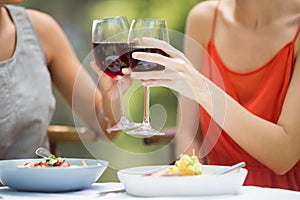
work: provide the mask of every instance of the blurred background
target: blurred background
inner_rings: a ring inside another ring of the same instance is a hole
[[[200,0],[174,0],[170,1],[154,0],[53,0],[49,1],[33,0],[24,0],[21,6],[42,11],[49,14],[55,18],[65,32],[77,54],[77,55],[82,62],[91,51],[91,27],[93,19],[103,18],[121,15],[127,16],[129,22],[134,18],[151,18],[164,19],[167,21],[169,29],[183,33],[188,12],[194,5],[200,2]],[[151,104],[159,104],[166,110],[167,116],[165,128],[174,127],[176,123],[177,101],[176,94],[165,88],[151,88]],[[130,152],[150,152],[163,147],[167,144],[158,144],[146,145],[142,138],[135,138],[121,133],[114,143],[117,147]],[[57,101],[56,111],[51,124],[60,125],[66,125],[75,126],[71,109],[53,86],[53,88]],[[130,116],[135,121],[141,121],[143,114],[143,90],[141,86],[130,97]],[[68,144],[59,146],[61,156],[68,157],[78,157],[89,158],[94,156],[81,144]],[[149,156],[138,161],[139,165],[167,163],[170,161],[170,147],[157,156]],[[99,151],[107,151],[102,154],[109,154],[113,159],[125,162],[127,158],[105,147],[105,143],[99,144]],[[117,169],[109,168],[99,180],[99,182],[114,181],[118,181],[116,174]],[[122,163],[118,166],[122,169]],[[124,167],[128,165],[124,164]]]

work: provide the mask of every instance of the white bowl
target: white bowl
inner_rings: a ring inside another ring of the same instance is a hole
[[[210,195],[233,194],[238,193],[245,179],[247,174],[247,170],[243,168],[237,171],[234,171],[230,173],[221,175],[213,175],[217,172],[229,168],[226,166],[202,165],[203,175],[197,176],[164,176],[158,177],[150,176],[146,176],[146,174],[167,169],[168,166],[147,166],[137,167],[125,169],[118,171],[118,177],[121,183],[123,183],[125,187],[127,193],[136,196],[152,197],[159,196],[189,196]]]
[[[70,158],[64,160],[68,162],[72,165],[75,165],[79,167],[48,167],[44,168],[30,167],[22,167],[24,163],[29,162],[44,161],[44,159],[26,159],[4,160],[0,160],[0,181],[5,185],[13,189],[23,191],[50,192],[60,192],[78,190],[88,187],[96,181],[97,181],[107,167],[109,163],[107,161],[81,158]],[[84,160],[88,166],[81,166],[81,161]]]

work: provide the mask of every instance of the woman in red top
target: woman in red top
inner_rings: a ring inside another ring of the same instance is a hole
[[[159,63],[180,73],[171,79],[164,73],[152,74],[154,79],[159,79],[148,84],[154,85],[162,85],[174,89],[186,97],[181,97],[181,120],[177,141],[179,153],[185,151],[190,154],[194,148],[201,157],[203,148],[207,154],[208,164],[214,164],[231,165],[241,161],[245,161],[249,172],[245,184],[267,187],[275,187],[300,191],[300,116],[300,40],[298,36],[300,25],[300,2],[296,0],[285,1],[279,0],[225,0],[221,1],[208,1],[200,3],[193,8],[189,14],[186,26],[186,34],[204,48],[211,59],[204,55],[204,64],[201,69],[200,52],[194,50],[191,42],[186,41],[186,55],[189,59],[169,45],[162,42],[149,39],[144,39],[147,44],[162,48],[172,56],[168,58],[160,55],[145,53],[134,53],[135,58]],[[194,130],[199,121],[201,126],[196,135]],[[196,102],[201,105],[200,119]],[[189,85],[190,89],[184,88],[183,80]],[[201,147],[201,139],[204,135],[204,147]],[[187,148],[185,141],[193,141]],[[192,116],[196,120],[191,120]]]

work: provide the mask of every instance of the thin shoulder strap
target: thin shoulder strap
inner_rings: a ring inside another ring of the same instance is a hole
[[[40,53],[43,59],[46,60],[43,48],[35,28],[30,19],[27,13],[25,8],[21,6],[9,5],[5,5],[6,7],[9,11],[10,15],[12,18],[16,28],[17,38],[17,45],[25,46],[29,47],[29,46],[35,50]],[[20,48],[16,48],[16,50],[18,49]]]
[[[297,38],[298,34],[299,36],[300,29],[300,25],[299,25],[296,33],[293,39],[293,42],[295,42]]]
[[[210,38],[213,38],[215,29],[216,20],[219,7],[221,0],[218,0],[217,4],[214,10],[214,14],[212,23],[212,27],[211,34]]]

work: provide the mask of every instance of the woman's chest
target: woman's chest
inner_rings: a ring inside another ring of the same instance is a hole
[[[215,45],[218,53],[220,57],[224,63],[227,67],[234,71],[241,72],[247,72],[255,70],[269,63],[273,59],[280,54],[288,47],[294,57],[297,53],[299,48],[294,44],[297,42],[297,38],[300,26],[297,24],[289,24],[280,26],[280,24],[275,24],[275,25],[256,30],[248,29],[244,27],[234,26],[225,26],[218,30],[218,31],[214,38]]]

